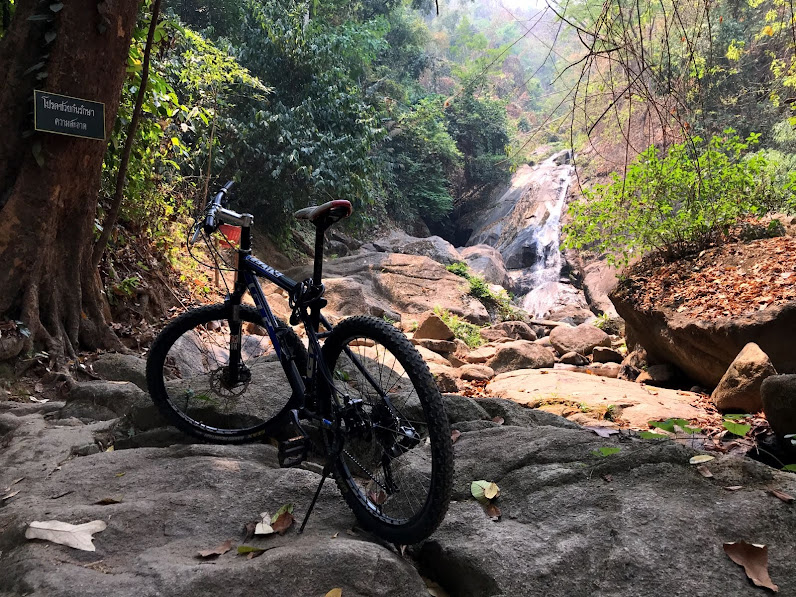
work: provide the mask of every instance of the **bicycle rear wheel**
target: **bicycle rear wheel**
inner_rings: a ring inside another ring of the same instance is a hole
[[[230,378],[230,322],[232,307],[224,303],[190,310],[168,324],[153,343],[147,362],[147,383],[153,401],[166,418],[180,430],[205,440],[220,443],[241,443],[258,439],[278,431],[291,405],[292,390],[267,331],[260,326],[262,320],[257,310],[249,306],[240,306],[241,334],[241,359],[237,381]],[[307,351],[293,330],[279,321],[283,348],[291,351],[300,372],[306,371]]]
[[[348,402],[341,414],[340,431],[325,431],[327,448],[331,449],[337,440],[343,446],[334,463],[334,475],[341,492],[362,526],[389,541],[400,544],[416,543],[428,537],[442,521],[448,506],[453,479],[453,452],[450,429],[441,395],[424,361],[405,336],[387,322],[369,317],[351,317],[340,322],[326,340],[323,349],[324,360],[333,377],[337,394]]]

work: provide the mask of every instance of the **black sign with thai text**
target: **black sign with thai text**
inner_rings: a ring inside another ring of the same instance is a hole
[[[104,140],[105,136],[105,125],[104,104],[57,94],[34,90],[34,111],[35,129],[39,131]]]

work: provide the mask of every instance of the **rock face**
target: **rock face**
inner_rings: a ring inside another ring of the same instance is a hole
[[[446,270],[444,266],[428,257],[394,253],[358,252],[352,255],[331,261],[325,265],[324,273],[329,305],[327,312],[334,315],[363,314],[358,310],[362,304],[367,305],[367,312],[374,315],[395,313],[394,319],[416,319],[419,314],[432,310],[437,306],[445,308],[468,321],[481,325],[489,322],[489,314],[480,302],[468,294],[469,289],[462,278]],[[295,279],[303,279],[311,275],[311,266],[300,266],[284,272]],[[355,297],[354,307],[345,307],[352,301]]]
[[[143,390],[147,392],[146,371],[146,362],[142,359],[134,355],[111,353],[105,353],[92,363],[92,367],[95,373],[107,380],[112,381],[124,381],[131,382]]]
[[[196,444],[103,451],[110,422],[81,424],[73,419],[54,419],[64,403],[26,404],[0,402],[0,488],[12,485],[19,493],[4,500],[0,509],[0,595],[40,594],[49,597],[158,597],[215,597],[222,594],[291,595],[323,595],[337,587],[345,597],[421,597],[429,594],[420,574],[439,583],[447,594],[468,597],[515,595],[630,597],[660,595],[660,586],[675,586],[682,595],[757,597],[761,593],[723,553],[723,542],[744,540],[769,546],[769,573],[784,596],[796,592],[793,537],[796,527],[790,506],[763,493],[769,488],[796,494],[796,478],[754,462],[720,455],[708,465],[715,477],[704,479],[687,463],[694,451],[675,443],[599,437],[558,416],[500,399],[473,399],[446,394],[446,409],[454,427],[462,433],[455,445],[456,463],[453,501],[439,530],[425,543],[408,549],[404,557],[398,550],[352,529],[356,522],[333,483],[325,484],[304,535],[296,532],[321,476],[314,470],[277,468],[276,449],[269,445],[223,446]],[[94,554],[23,537],[27,523],[37,519],[76,523],[99,519],[107,521],[107,529],[94,535]],[[256,537],[244,543],[268,550],[253,561],[236,554],[245,524],[288,503],[295,504],[296,524],[283,536]],[[502,519],[493,523],[469,494],[473,479],[488,479],[499,484]],[[231,538],[234,549],[212,560],[199,559],[196,552],[216,546]],[[598,455],[605,446],[620,450],[609,456]],[[729,493],[723,487],[743,484],[743,490]],[[533,392],[537,382],[527,379],[525,389]],[[118,503],[99,505],[104,498],[114,498]]]
[[[760,392],[761,385],[766,378],[777,374],[770,360],[757,344],[751,343],[745,346],[733,361],[710,397],[720,411],[730,411],[752,413],[756,413],[762,410],[762,402]]]
[[[485,244],[480,244],[474,246],[459,248],[462,259],[465,261],[472,271],[482,276],[487,282],[509,288],[512,284],[502,256],[498,250]]]
[[[768,421],[775,433],[781,436],[796,433],[796,374],[776,375],[768,377],[762,382],[761,389],[762,407]]]
[[[682,314],[662,312],[658,310],[643,312],[635,308],[633,304],[623,298],[621,292],[615,292],[610,295],[618,313],[626,322],[629,348],[634,342],[643,346],[653,360],[672,363],[700,384],[711,388],[716,386],[738,353],[750,342],[756,343],[769,357],[775,369],[781,373],[796,373],[796,353],[789,330],[796,329],[796,301],[781,307],[771,307],[747,317],[709,321],[695,320]]]
[[[502,338],[507,338],[533,341],[537,340],[537,336],[533,329],[526,323],[519,321],[505,321],[485,328],[481,330],[481,336],[488,340],[493,341]]]
[[[528,369],[551,368],[555,363],[555,357],[551,351],[525,339],[497,344],[495,355],[486,362],[487,366],[491,368],[495,373],[499,373],[521,369]]]
[[[423,256],[446,265],[462,260],[462,257],[452,244],[437,236],[431,236],[424,238],[413,237],[401,231],[393,231],[390,235],[368,244],[363,245],[363,249],[381,252]]]
[[[596,346],[611,346],[610,338],[607,334],[595,326],[588,324],[581,324],[576,327],[560,326],[554,328],[550,334],[550,341],[552,345],[561,355],[570,352],[576,352],[583,355],[589,355]]]

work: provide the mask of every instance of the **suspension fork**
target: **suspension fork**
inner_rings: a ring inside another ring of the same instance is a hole
[[[229,385],[234,386],[240,382],[242,327],[242,320],[240,314],[240,308],[242,301],[242,297],[246,289],[246,285],[243,273],[244,261],[238,252],[237,257],[236,278],[235,276],[234,289],[228,299],[232,312],[229,320],[230,330],[230,355],[227,375]],[[243,229],[248,233],[248,228]]]

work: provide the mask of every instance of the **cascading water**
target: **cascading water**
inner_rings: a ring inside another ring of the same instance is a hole
[[[545,317],[552,309],[570,304],[586,307],[585,300],[581,292],[561,277],[565,262],[560,250],[561,220],[574,168],[570,165],[570,152],[566,150],[557,153],[535,166],[522,166],[515,174],[510,188],[478,217],[479,222],[466,245],[487,244],[497,249],[501,253],[512,281],[512,290],[525,310],[537,317]]]

